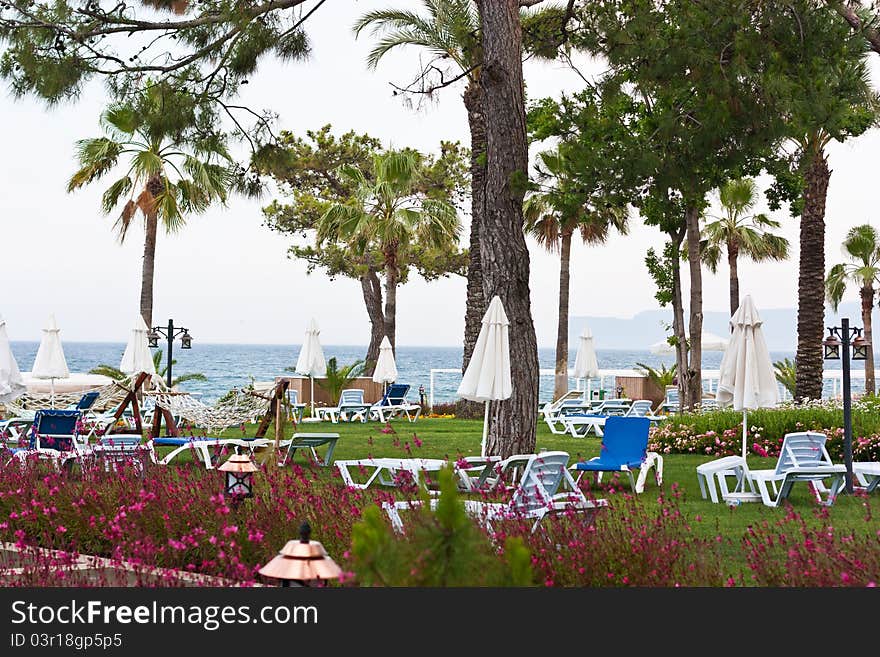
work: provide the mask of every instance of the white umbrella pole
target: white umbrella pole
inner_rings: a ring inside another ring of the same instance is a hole
[[[488,428],[489,406],[489,402],[488,399],[485,403],[484,425],[481,443],[481,457],[486,457],[486,444]]]
[[[310,396],[311,410],[310,415],[313,419],[315,415],[314,404],[314,379],[312,375],[309,375],[310,381]]]
[[[54,408],[54,397],[55,393],[54,386],[54,378],[50,378],[50,405],[53,410]]]
[[[745,461],[747,454],[747,411],[743,409],[743,429],[742,434],[743,438],[742,443],[742,456]]]

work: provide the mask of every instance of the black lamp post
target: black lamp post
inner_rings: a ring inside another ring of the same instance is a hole
[[[841,327],[828,327],[829,334],[823,342],[824,358],[830,360],[842,359],[842,376],[844,427],[844,459],[846,470],[846,478],[845,489],[848,494],[853,494],[852,439],[851,377],[850,360],[865,360],[871,345],[862,335],[862,329],[857,327],[849,327],[849,318],[841,318]],[[852,346],[852,354],[849,353]]]
[[[167,338],[167,356],[166,381],[169,388],[172,386],[172,364],[173,342],[177,336],[181,336],[181,349],[191,349],[192,337],[186,328],[174,326],[173,319],[169,319],[167,327],[163,327],[159,326],[153,327],[148,335],[148,343],[150,348],[157,348],[160,336]]]

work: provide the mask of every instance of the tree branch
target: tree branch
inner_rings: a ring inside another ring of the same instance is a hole
[[[826,0],[826,4],[842,17],[851,26],[853,30],[862,34],[868,42],[873,51],[880,54],[880,33],[876,28],[864,25],[862,20],[853,8],[841,0]],[[860,2],[856,2],[859,6],[861,6]]]

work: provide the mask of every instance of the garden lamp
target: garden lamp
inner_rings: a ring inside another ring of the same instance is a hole
[[[253,473],[257,471],[256,467],[248,456],[240,454],[234,454],[217,469],[225,474],[225,481],[224,494],[235,501],[253,497]]]
[[[302,586],[309,586],[313,583],[337,579],[341,576],[342,570],[328,554],[320,542],[310,540],[311,529],[308,523],[303,523],[300,528],[300,539],[288,541],[279,553],[258,571],[261,575],[280,580],[282,587],[289,587],[293,581]]]
[[[852,360],[863,361],[867,359],[869,349],[871,348],[871,343],[860,334],[860,335],[853,340],[852,345]]]
[[[824,350],[824,360],[836,360],[840,358],[840,350],[842,343],[840,339],[834,332],[830,332],[829,334],[822,343]]]

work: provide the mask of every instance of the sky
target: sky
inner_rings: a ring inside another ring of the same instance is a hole
[[[92,83],[77,102],[48,109],[39,100],[15,100],[5,88],[0,94],[0,114],[4,135],[0,175],[0,308],[12,340],[37,340],[50,312],[56,315],[64,341],[125,341],[138,313],[143,242],[142,229],[132,230],[122,246],[110,230],[116,215],[104,216],[100,210],[101,183],[68,195],[65,184],[75,168],[74,143],[79,139],[101,135],[98,120],[107,98],[100,83]],[[367,344],[369,326],[358,282],[346,279],[331,281],[319,272],[307,276],[305,264],[286,257],[289,239],[264,227],[261,210],[275,196],[272,190],[259,200],[236,199],[189,219],[184,231],[158,239],[153,324],[175,323],[188,328],[197,342],[299,344],[310,318],[318,320],[324,344]],[[331,123],[335,131],[367,132],[390,146],[435,151],[442,140],[469,141],[460,87],[444,90],[436,101],[415,109],[394,96],[389,82],[408,83],[418,70],[418,52],[412,49],[387,57],[375,72],[364,65],[372,41],[367,34],[355,41],[350,29],[357,16],[370,9],[393,5],[395,0],[353,1],[324,6],[306,22],[314,50],[307,62],[284,64],[266,58],[239,98],[242,104],[278,113],[279,127],[298,134]],[[571,315],[629,318],[641,311],[657,308],[653,284],[644,265],[644,254],[650,246],[663,247],[661,233],[633,218],[628,236],[612,236],[604,247],[588,247],[576,243],[572,250]],[[826,256],[828,266],[841,260],[839,245],[851,225],[877,222],[871,201],[876,192],[876,171],[872,155],[880,151],[880,133],[876,131],[828,148],[832,174],[827,203]],[[454,277],[428,283],[415,276],[398,293],[397,342],[402,345],[461,345],[465,300],[465,278]],[[782,211],[771,214],[783,222],[782,233],[791,241],[793,257],[784,263],[740,263],[740,293],[752,295],[758,309],[795,308],[797,297],[798,222]],[[530,242],[532,307],[539,346],[555,344],[559,259]],[[575,73],[560,64],[526,62],[525,75],[530,99],[579,90],[583,83]],[[704,274],[705,309],[723,311],[728,306],[727,269],[722,264],[717,275]],[[600,71],[598,62],[582,61],[584,71]],[[875,55],[874,80],[880,83],[880,66]],[[845,299],[857,300],[854,289]]]

